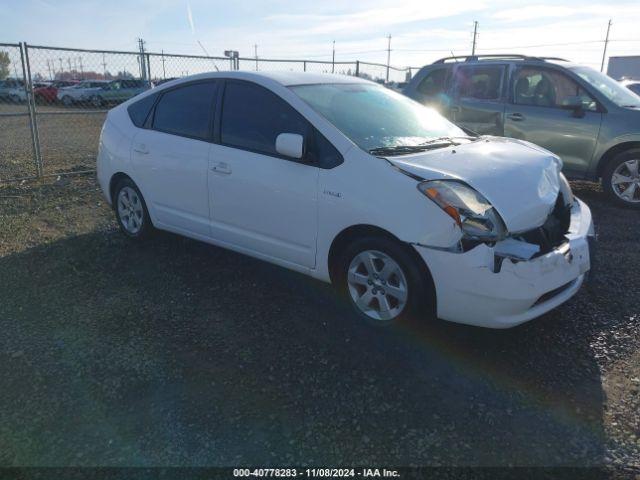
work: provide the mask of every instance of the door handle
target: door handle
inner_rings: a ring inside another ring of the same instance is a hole
[[[508,115],[507,114],[507,118],[513,121],[520,121],[525,120],[525,118],[523,114],[519,113],[513,113]]]
[[[138,144],[132,149],[136,152],[142,154],[149,154],[149,150],[147,148],[145,144]]]
[[[232,172],[227,163],[223,162],[221,162],[216,164],[210,169],[213,171],[217,173],[228,175]]]

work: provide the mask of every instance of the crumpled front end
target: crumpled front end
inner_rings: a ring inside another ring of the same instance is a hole
[[[590,267],[590,240],[595,234],[590,210],[587,205],[578,199],[573,199],[568,206],[560,200],[543,226],[517,234],[495,244],[481,243],[461,247],[459,251],[436,249],[420,245],[414,245],[431,271],[436,288],[438,317],[446,320],[492,328],[508,328],[538,317],[568,300],[578,291]]]

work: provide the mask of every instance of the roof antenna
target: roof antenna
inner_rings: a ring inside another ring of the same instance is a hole
[[[189,2],[187,2],[187,17],[190,27],[192,33],[197,43],[201,48],[204,52],[207,57],[211,57],[207,50],[205,48],[200,41],[197,35],[193,18],[191,7]],[[216,64],[215,60],[212,57],[211,60],[216,71],[220,71]]]
[[[458,61],[452,49],[450,52],[455,63],[458,63]]]

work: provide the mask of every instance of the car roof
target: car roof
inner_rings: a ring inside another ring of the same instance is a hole
[[[286,71],[264,72],[238,71],[221,71],[217,72],[208,72],[178,79],[161,84],[162,88],[167,84],[175,85],[186,81],[212,78],[210,79],[220,78],[246,80],[261,84],[273,82],[278,83],[284,86],[319,84],[354,83],[373,83],[369,81],[358,77],[345,75],[331,74],[322,74],[306,72],[294,72]]]

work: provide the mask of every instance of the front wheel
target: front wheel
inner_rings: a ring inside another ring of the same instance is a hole
[[[409,319],[425,320],[433,316],[435,300],[432,283],[428,274],[419,264],[419,259],[409,251],[409,247],[391,239],[382,237],[370,237],[357,240],[347,247],[341,258],[338,270],[337,287],[349,300],[352,307],[357,315],[371,325],[383,327],[401,323]]]
[[[150,237],[154,229],[143,197],[140,191],[133,181],[128,178],[124,178],[116,186],[113,199],[114,204],[114,208],[119,225],[124,234],[130,238],[136,240],[144,240]]]
[[[73,104],[73,100],[70,96],[66,95],[62,97],[62,101],[63,105],[68,107],[72,105]]]
[[[612,200],[619,205],[633,208],[640,209],[640,149],[635,149],[618,154],[608,162],[604,169],[602,179],[603,189]]]

